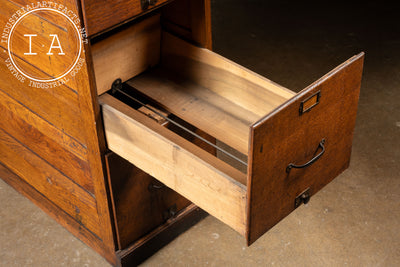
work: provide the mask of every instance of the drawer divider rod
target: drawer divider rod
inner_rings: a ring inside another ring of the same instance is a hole
[[[156,110],[150,107],[144,103],[128,94],[120,89],[117,85],[113,84],[112,90],[113,94],[116,90],[117,91],[125,96],[141,105],[145,108],[158,115],[164,119],[185,131],[192,135],[223,153],[247,167],[247,163],[239,158],[218,146],[212,143],[194,132],[188,129],[182,125],[169,118],[163,114],[162,114]]]

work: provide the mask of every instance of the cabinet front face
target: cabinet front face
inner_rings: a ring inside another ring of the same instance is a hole
[[[114,153],[109,153],[106,157],[107,170],[110,178],[110,188],[112,200],[114,208],[114,215],[117,233],[118,249],[124,249],[129,246],[132,242],[141,238],[169,219],[173,217],[183,209],[188,206],[191,202],[182,197],[149,175]]]
[[[136,52],[130,47],[142,47],[144,41],[148,47],[160,47],[161,52],[145,58],[138,63],[151,68],[121,68],[121,78],[117,74],[98,76],[99,93],[108,148],[245,236],[250,244],[302,203],[308,202],[309,198],[348,167],[361,78],[363,59],[363,53],[351,58],[314,83],[297,94],[258,75],[206,49],[196,47],[171,34],[164,32],[158,24],[160,19],[155,16],[129,30],[139,36],[131,46],[122,46],[127,36],[120,32],[104,42],[112,42],[127,55]],[[105,59],[111,62],[120,56],[112,50],[104,52],[100,42],[94,52],[99,58],[94,57],[95,73],[109,73],[106,66],[95,63]],[[154,114],[182,131],[176,132],[154,120]],[[217,142],[210,142],[197,135],[193,129],[202,131]],[[214,148],[217,153],[210,153],[200,147],[198,143],[204,143]],[[104,93],[116,78],[120,78],[109,93]],[[182,132],[192,136],[193,141],[183,137]]]
[[[149,12],[169,1],[167,0],[127,0],[123,1],[117,0],[100,1],[94,0],[83,0],[82,3],[86,23],[87,31],[90,36],[96,35],[126,21]]]

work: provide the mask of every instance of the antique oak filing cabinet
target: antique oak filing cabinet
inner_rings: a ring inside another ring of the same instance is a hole
[[[0,177],[39,206],[72,233],[94,249],[114,265],[129,265],[139,263],[209,213],[242,234],[249,245],[347,168],[349,164],[363,64],[363,53],[351,58],[297,94],[226,59],[211,51],[210,0],[128,0],[124,1],[60,0],[59,4],[67,7],[78,15],[88,37],[82,49],[80,71],[59,87],[50,88],[30,86],[15,79],[6,64],[0,64]],[[39,62],[29,62],[16,50],[15,55],[26,68],[52,76],[52,70],[62,67],[48,57]],[[31,2],[24,0],[1,0],[1,21],[7,21],[16,11]],[[56,27],[65,27],[56,17],[39,15],[32,18],[32,25],[40,21],[43,32]],[[1,61],[6,61],[8,47],[1,44]]]

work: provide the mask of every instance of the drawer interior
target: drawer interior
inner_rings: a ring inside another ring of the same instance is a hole
[[[234,150],[233,154],[247,161],[249,142],[250,126],[277,107],[295,95],[293,92],[241,66],[206,49],[196,47],[173,35],[162,31],[161,26],[160,15],[156,14],[101,41],[96,43],[92,47],[93,60],[98,94],[100,95],[108,91],[117,77],[124,82],[150,98],[155,103],[167,111],[179,117],[216,138],[222,146],[226,145]]]
[[[108,94],[104,94],[100,98],[102,106],[107,142],[109,149],[126,159],[167,186],[188,199],[211,214],[217,217],[244,235],[245,231],[245,205],[247,180],[246,175],[183,137],[167,128],[133,107]]]
[[[127,81],[128,84],[151,98],[168,111],[180,117],[204,131],[243,154],[248,155],[250,126],[294,95],[294,93],[283,89],[269,81],[260,78],[256,75],[208,50],[197,48],[165,32],[162,36],[162,44],[161,63],[156,67],[142,74]],[[255,82],[257,76],[260,81],[261,85]]]
[[[310,195],[314,194],[344,170],[349,163],[362,68],[363,53],[355,56],[297,94],[226,59],[206,49],[197,47],[161,29],[159,18],[155,16],[145,27],[126,30],[133,37],[133,43],[125,42],[126,35],[120,33],[105,41],[113,43],[113,50],[102,43],[93,46],[93,57],[97,86],[103,113],[103,118],[108,148],[233,228],[246,237],[249,244],[296,208],[298,197],[305,191]],[[201,142],[213,147],[218,153],[208,151],[194,142],[197,138],[188,139],[183,135],[192,134],[200,131],[211,137],[207,142],[200,138]],[[139,43],[144,41],[150,47],[159,47],[149,58],[145,57],[135,61],[137,47],[148,47]],[[303,168],[290,170],[289,166],[301,165],[311,159],[312,163]],[[154,120],[154,115],[164,118],[168,123],[164,125]],[[118,77],[124,84],[116,83],[112,91],[106,92]],[[121,72],[115,72],[112,68],[121,64]],[[181,131],[175,131],[166,125],[176,125]],[[96,64],[102,60],[109,64]],[[128,61],[119,64],[118,59]]]

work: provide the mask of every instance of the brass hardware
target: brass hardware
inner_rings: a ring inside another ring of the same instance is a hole
[[[166,186],[160,182],[156,181],[158,182],[151,182],[148,186],[148,191],[150,191],[150,192],[165,188]]]
[[[309,201],[311,196],[310,192],[310,188],[307,188],[307,189],[297,196],[295,199],[294,207],[296,208],[302,204],[302,203],[307,204]]]
[[[141,0],[141,7],[143,11],[148,9],[150,5],[151,6],[152,6],[156,4],[157,2],[157,0]]]
[[[163,216],[164,220],[167,220],[176,216],[177,212],[177,207],[175,203],[174,205],[170,206],[167,210],[163,212]]]
[[[321,95],[321,91],[319,91],[314,94],[301,102],[300,105],[300,110],[299,108],[300,115],[305,114],[303,113],[308,112],[318,104],[319,104],[320,99]]]
[[[122,88],[122,80],[119,78],[115,80],[112,84],[111,89],[111,93],[114,94],[119,90],[123,89]]]
[[[325,143],[325,139],[322,139],[317,149],[320,148],[322,148],[322,151],[317,155],[309,161],[307,163],[300,165],[296,165],[292,163],[289,163],[286,169],[286,172],[289,173],[292,168],[304,168],[309,166],[316,162],[324,153],[325,152],[325,148],[324,143]]]

